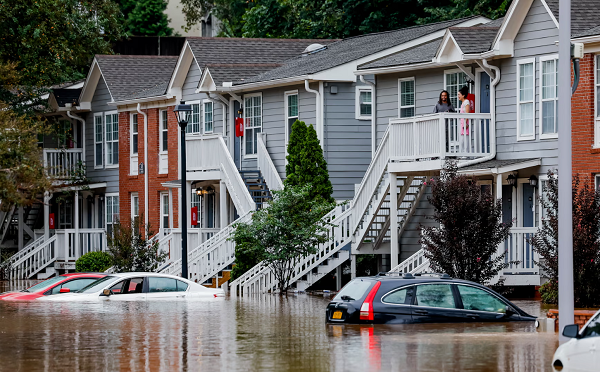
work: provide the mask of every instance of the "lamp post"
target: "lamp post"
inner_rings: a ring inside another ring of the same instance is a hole
[[[181,218],[182,224],[181,229],[182,233],[181,248],[181,257],[182,277],[188,279],[188,266],[187,243],[187,191],[186,182],[186,143],[185,134],[189,116],[192,111],[191,105],[187,104],[182,100],[180,104],[176,105],[173,110],[177,117],[178,123],[180,128],[181,138],[181,192],[182,214]]]

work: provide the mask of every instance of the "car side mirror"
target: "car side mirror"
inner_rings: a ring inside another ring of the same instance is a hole
[[[506,316],[511,316],[517,314],[518,314],[516,310],[512,307],[511,306],[507,306],[506,311]]]
[[[59,292],[60,293],[69,293],[70,291],[70,289],[68,288],[61,288]]]
[[[572,324],[570,325],[566,325],[563,329],[562,335],[569,338],[578,338],[579,334],[579,326],[576,324]]]
[[[104,289],[102,293],[103,296],[110,296],[112,293],[113,292],[109,289]]]

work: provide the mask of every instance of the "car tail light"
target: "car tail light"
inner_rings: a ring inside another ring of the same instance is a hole
[[[373,287],[370,291],[365,300],[361,306],[360,311],[360,320],[374,320],[373,301],[374,297],[378,290],[380,286],[381,282],[378,281]]]

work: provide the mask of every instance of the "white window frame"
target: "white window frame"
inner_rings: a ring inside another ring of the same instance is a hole
[[[596,54],[594,57],[594,141],[593,148],[600,148],[600,115],[598,111],[600,107],[598,107],[598,99],[600,99],[598,92],[600,88],[600,74],[597,69],[600,68],[600,65],[598,61],[600,58],[600,54]]]
[[[260,128],[259,134],[262,132],[263,124],[263,97],[262,92],[258,92],[260,93],[247,94],[243,96],[244,105],[243,109],[244,121],[244,135],[242,143],[242,159],[253,159],[257,158],[257,153],[251,154],[247,154],[246,151],[247,125],[246,127],[247,115],[248,111],[245,103],[247,98],[257,97],[261,97],[260,108],[260,113],[261,123],[260,127],[252,127],[255,128]]]
[[[373,110],[374,112],[373,103],[373,88],[369,86],[356,86],[355,93],[355,118],[358,120],[371,120],[373,116]],[[361,115],[361,103],[360,96],[362,92],[371,92],[371,101],[367,104],[371,106],[371,115]]]
[[[117,159],[116,163],[109,164],[109,158],[108,147],[109,143],[116,144],[118,149],[119,137],[119,116],[117,111],[104,112],[104,140],[105,164],[105,168],[119,168],[119,152],[117,149]],[[117,119],[117,130],[116,132],[117,138],[110,141],[107,140],[106,131],[107,128],[106,123],[106,116],[116,115]]]
[[[139,148],[139,121],[136,123],[138,127],[136,132],[134,132],[134,122],[137,121],[138,117],[138,113],[132,112],[130,115],[130,156],[132,157],[136,157],[138,156]],[[133,141],[134,135],[137,135],[138,148],[138,152],[134,152],[134,150]]]
[[[137,192],[133,192],[130,194],[131,214],[131,221],[134,222],[136,217],[139,217],[139,195]]]
[[[186,136],[189,135],[200,135],[203,133],[202,114],[202,108],[203,106],[201,101],[199,100],[195,100],[197,101],[190,101],[185,103],[191,105],[193,110],[193,105],[198,105],[198,131],[193,131],[193,124],[192,119],[194,114],[193,113],[190,115],[190,119],[186,128]]]
[[[214,115],[214,104],[211,100],[205,99],[202,103],[202,110],[200,111],[201,117],[201,122],[202,130],[204,134],[212,134],[214,131],[214,122],[215,124]],[[206,116],[206,106],[210,104],[211,110],[212,119],[211,122],[211,129],[210,131],[206,130],[206,123],[207,125]]]
[[[108,225],[113,225],[116,223],[115,218],[114,219],[115,215],[114,212],[111,217],[111,221],[109,224],[109,215],[108,210],[109,202],[109,198],[116,198],[117,205],[116,210],[117,208],[117,212],[116,214],[118,220],[119,216],[119,193],[108,193],[106,194],[105,195],[105,204],[104,219],[105,229],[108,233]],[[113,205],[113,210],[114,208],[114,203]]]
[[[556,60],[556,67],[558,72],[558,54],[554,54],[546,56],[539,57],[539,95],[539,112],[538,123],[540,139],[554,139],[558,138],[558,119],[556,109],[558,105],[558,95],[556,91],[556,97],[552,99],[543,99],[543,62],[550,60]],[[556,133],[551,133],[543,134],[543,102],[555,100],[555,119]],[[558,73],[554,79],[558,80]],[[555,82],[558,84],[558,81]]]
[[[160,206],[159,204],[160,212],[160,228],[163,229],[167,228],[171,228],[171,215],[170,217],[171,207],[170,205],[171,201],[168,192],[160,192]],[[169,223],[169,227],[164,226],[164,220],[165,216],[166,216]],[[165,198],[166,200],[167,214],[164,213],[165,202]]]
[[[104,168],[104,137],[105,139],[104,132],[104,113],[95,113],[93,117],[94,123],[93,131],[94,139],[94,169],[100,169]],[[97,135],[97,127],[96,118],[100,118],[100,124],[99,122],[101,139],[98,142]],[[101,144],[102,154],[97,153],[97,144]],[[101,160],[101,164],[99,166],[97,163],[98,158]]]
[[[526,59],[522,59],[517,61],[516,68],[516,97],[517,137],[517,141],[526,141],[535,140],[536,136],[535,137],[536,132],[535,128],[536,122],[536,98],[535,100],[536,92],[536,62],[535,58],[528,58]],[[525,64],[533,64],[533,79],[532,86],[533,92],[531,100],[524,101],[520,101],[520,90],[521,86],[520,81],[520,66]],[[531,103],[533,106],[533,126],[531,135],[521,135],[521,124],[520,105],[525,103]]]
[[[458,74],[462,74],[466,76],[468,79],[468,76],[460,69],[450,69],[448,70],[444,70],[443,86],[442,89],[448,91],[448,95],[449,95],[448,99],[452,104],[452,99],[453,97],[456,101],[456,105],[453,104],[453,106],[456,111],[456,112],[460,112],[460,103],[457,96],[459,90],[460,90],[461,86],[457,86],[457,93],[453,96],[448,88],[447,79],[447,75]],[[471,86],[468,84],[466,84],[462,86],[467,86],[469,89],[469,93],[471,93],[470,88],[471,90]]]
[[[168,152],[168,110],[160,110],[159,113],[159,153],[162,154],[167,154]],[[167,150],[163,150],[164,135],[167,134]],[[167,116],[166,119],[166,125],[167,123],[166,130],[164,127],[165,121],[162,119],[165,112]]]
[[[299,120],[299,113],[300,103],[298,90],[288,91],[284,92],[284,108],[285,126],[284,124],[285,130],[285,152],[287,156],[287,147],[289,140],[291,134],[289,126],[289,119],[296,118],[296,120]],[[297,95],[298,107],[298,115],[294,116],[289,116],[289,108],[288,97],[293,95]],[[285,162],[287,163],[287,157]]]
[[[409,108],[413,108],[413,116],[406,116],[408,117],[412,117],[416,116],[416,81],[414,76],[412,77],[402,78],[398,79],[398,118],[402,118],[401,113],[403,108],[404,109]],[[408,105],[404,106],[401,104],[402,92],[402,82],[406,82],[404,81],[413,81],[413,85],[414,89],[413,94],[413,105]]]

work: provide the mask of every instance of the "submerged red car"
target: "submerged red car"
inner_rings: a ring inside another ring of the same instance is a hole
[[[79,290],[91,283],[106,276],[108,274],[100,273],[67,273],[43,281],[27,289],[20,291],[6,292],[0,294],[0,300],[25,301],[34,300],[41,297],[46,296],[72,292]]]

